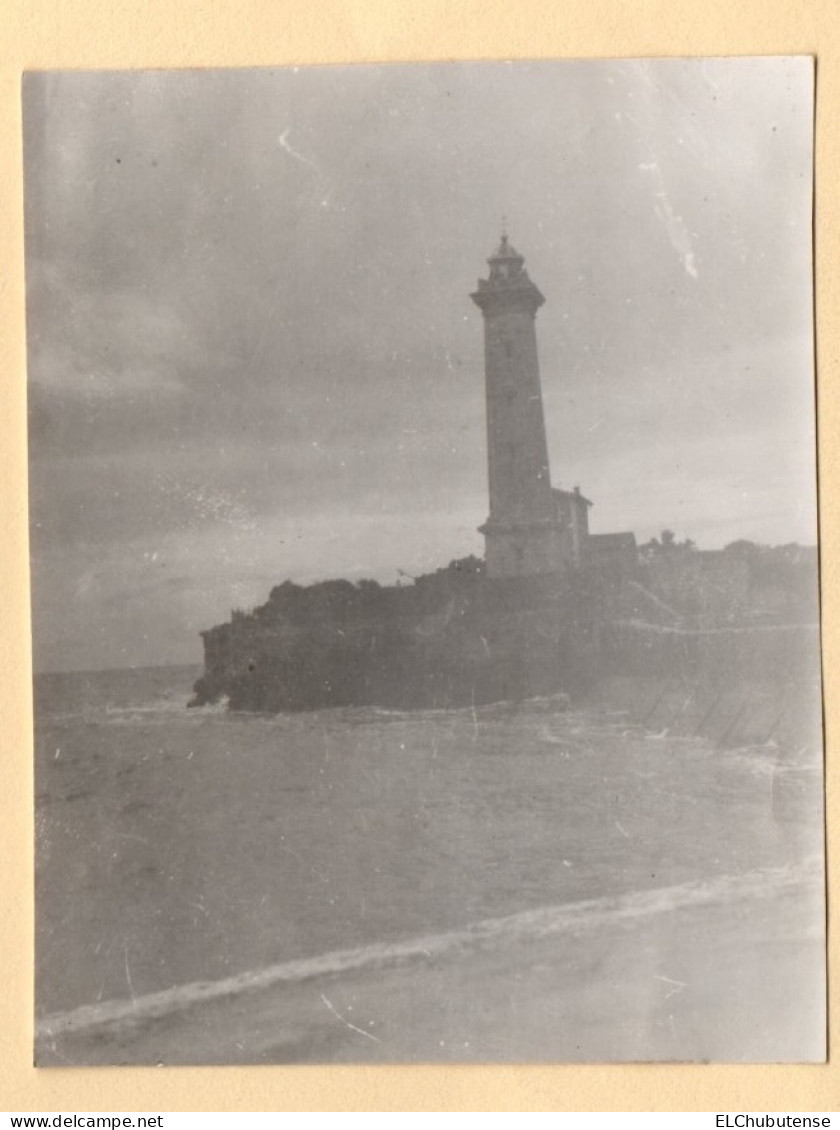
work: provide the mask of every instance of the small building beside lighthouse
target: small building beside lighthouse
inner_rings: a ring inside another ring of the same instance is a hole
[[[552,488],[544,416],[536,334],[536,313],[546,300],[524,268],[524,260],[503,233],[499,246],[489,258],[489,278],[479,280],[477,290],[470,296],[483,313],[484,327],[489,494],[489,517],[479,531],[485,536],[486,571],[489,578],[516,578],[565,572],[582,565],[587,551],[589,502],[576,487],[573,492]]]

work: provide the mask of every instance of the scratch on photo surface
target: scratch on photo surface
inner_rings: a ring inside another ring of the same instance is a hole
[[[122,832],[115,833],[118,838],[132,840],[145,844],[149,844],[149,838],[134,833]]]
[[[136,1003],[136,996],[131,977],[128,956],[128,947],[127,938],[124,938],[124,961],[126,978],[131,997],[132,1003]]]
[[[332,1014],[342,1023],[348,1028],[369,1039],[380,1044],[382,1042],[377,1036],[358,1027],[341,1015],[325,995],[322,992],[320,995],[322,1000]]]
[[[277,137],[278,146],[295,159],[314,168],[318,168],[316,162],[302,154],[291,146],[288,140],[290,130],[288,127]]]
[[[688,983],[661,975],[654,975],[654,979],[658,980],[663,983],[672,986],[665,996],[666,1000],[675,995],[680,993],[687,987]]]
[[[693,248],[689,231],[681,216],[675,211],[667,192],[663,175],[658,161],[652,160],[639,165],[639,170],[653,175],[655,184],[654,198],[656,202],[654,206],[655,213],[664,225],[672,247],[680,258],[687,274],[694,279],[699,278]]]
[[[50,1045],[50,1049],[54,1055],[55,1055],[65,1063],[70,1063],[70,1060],[61,1052],[59,1050],[55,1039],[52,1039]]]

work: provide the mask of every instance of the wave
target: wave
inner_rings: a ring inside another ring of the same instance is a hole
[[[745,899],[775,898],[808,885],[817,886],[822,880],[822,861],[815,858],[798,867],[769,868],[666,887],[551,906],[497,918],[483,920],[458,930],[391,943],[378,943],[280,963],[261,970],[245,972],[216,981],[191,982],[130,1000],[114,1000],[81,1006],[67,1012],[46,1017],[36,1025],[36,1039],[51,1041],[62,1035],[144,1023],[184,1011],[205,1003],[334,974],[369,971],[414,962],[421,962],[487,947],[541,939],[552,935],[603,927],[608,925],[717,902],[739,902]]]
[[[149,715],[181,713],[186,710],[187,704],[185,699],[180,699],[161,698],[146,703],[121,706],[106,704],[103,710],[104,715],[109,718],[138,715],[142,716]]]
[[[88,705],[73,711],[42,712],[43,721],[58,725],[76,722],[113,724],[117,725],[138,722],[171,722],[173,718],[188,721],[216,715],[228,715],[227,700],[188,709],[188,698],[183,695],[176,698],[161,698],[129,705],[118,705],[107,703],[103,705]]]

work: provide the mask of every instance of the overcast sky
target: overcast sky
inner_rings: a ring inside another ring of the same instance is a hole
[[[668,527],[710,549],[741,537],[772,543],[816,541],[811,301],[812,69],[808,59],[393,66],[264,70],[27,75],[24,86],[32,541],[36,670],[200,660],[199,630],[262,600],[280,580],[415,574],[484,548],[476,527],[488,516],[481,315],[468,298],[499,236],[501,216],[546,300],[537,323],[553,482],[581,488],[593,502],[593,531],[633,530],[642,541]]]

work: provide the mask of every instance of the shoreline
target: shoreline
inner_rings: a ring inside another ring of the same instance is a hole
[[[173,1064],[335,1062],[620,1061],[822,1061],[826,1052],[813,1012],[824,1007],[825,953],[811,905],[823,896],[818,866],[803,874],[777,868],[604,899],[552,907],[473,924],[463,930],[303,959],[215,982],[197,982],[131,1001],[110,1001],[46,1018],[37,1026],[36,1061],[39,1066],[74,1064]],[[748,917],[753,948],[743,946],[743,918]]]

